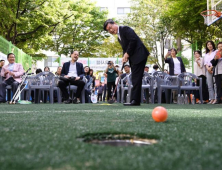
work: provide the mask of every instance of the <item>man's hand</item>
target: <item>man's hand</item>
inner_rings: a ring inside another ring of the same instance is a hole
[[[9,71],[6,71],[4,74],[4,76],[7,76],[5,75],[9,73]]]
[[[69,76],[67,75],[63,76],[66,78],[69,78]]]
[[[126,53],[125,53],[122,59],[122,63],[123,61],[124,63],[128,61],[129,55]]]
[[[9,75],[14,76],[16,75],[12,72],[9,72]]]
[[[80,80],[80,77],[76,77],[75,80]]]

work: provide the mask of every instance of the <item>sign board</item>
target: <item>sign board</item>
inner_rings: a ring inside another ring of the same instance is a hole
[[[95,71],[104,71],[107,67],[108,60],[109,61],[113,61],[114,65],[119,65],[119,70],[122,66],[122,58],[119,58],[117,61],[117,58],[79,58],[78,61],[79,62],[83,64],[83,66],[88,66]],[[61,65],[62,65],[66,62],[70,61],[72,59],[68,58],[61,58]]]

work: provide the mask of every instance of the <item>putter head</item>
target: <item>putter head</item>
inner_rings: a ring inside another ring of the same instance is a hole
[[[111,98],[108,102],[109,104],[113,104],[115,101],[112,99]]]

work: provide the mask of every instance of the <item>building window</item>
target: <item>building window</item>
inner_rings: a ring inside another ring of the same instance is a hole
[[[130,13],[130,8],[128,7],[118,7],[117,10],[117,14],[121,14],[119,15],[124,14]]]
[[[100,11],[107,11],[108,9],[108,7],[100,7]]]

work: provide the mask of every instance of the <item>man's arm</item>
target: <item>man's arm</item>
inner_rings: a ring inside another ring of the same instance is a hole
[[[79,76],[81,81],[85,75],[85,74],[82,63],[80,63],[80,67],[81,71],[80,73],[81,73]]]
[[[24,70],[22,65],[21,64],[17,64],[18,66],[18,71],[14,72],[11,73],[15,74],[12,76],[16,77],[19,77],[23,75],[24,74]]]
[[[106,75],[108,71],[108,70],[108,65],[105,71]]]
[[[136,47],[137,43],[137,39],[138,37],[134,31],[134,30],[129,27],[123,27],[123,33],[126,38],[129,42],[129,44],[127,48],[125,53],[124,54],[126,53],[130,56],[132,56]]]
[[[61,76],[65,76],[65,63],[64,63],[62,68],[61,75]]]
[[[6,70],[5,67],[2,67],[1,74],[2,77],[6,77],[6,75],[9,71]]]

